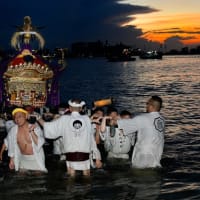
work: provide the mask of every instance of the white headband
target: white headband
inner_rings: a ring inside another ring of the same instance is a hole
[[[86,102],[82,101],[79,103],[73,102],[70,100],[69,99],[68,104],[72,107],[81,107],[85,105],[85,103]]]

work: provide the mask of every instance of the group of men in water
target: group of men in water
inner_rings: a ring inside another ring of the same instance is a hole
[[[2,159],[3,151],[7,149],[9,160],[9,168],[18,172],[32,171],[36,173],[47,173],[47,169],[45,165],[45,155],[43,147],[46,139],[50,139],[54,141],[54,152],[65,158],[67,174],[71,177],[75,177],[77,171],[82,171],[84,176],[90,176],[90,171],[91,167],[98,168],[102,168],[109,160],[126,161],[131,160],[132,167],[137,168],[150,168],[161,167],[160,163],[164,146],[164,135],[165,123],[164,119],[160,114],[160,110],[162,106],[162,99],[158,96],[153,96],[148,99],[146,106],[146,113],[141,114],[134,116],[128,111],[123,111],[119,114],[117,109],[113,107],[108,107],[106,115],[102,107],[95,108],[92,112],[91,116],[82,112],[85,105],[84,101],[74,99],[68,101],[68,107],[61,111],[59,115],[55,115],[49,120],[39,114],[24,108],[16,108],[12,111],[12,115],[14,123],[10,126],[7,136],[1,149],[1,154],[0,158]],[[30,120],[33,115],[37,119],[34,122]]]

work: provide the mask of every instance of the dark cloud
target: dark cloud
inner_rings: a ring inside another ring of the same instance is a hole
[[[187,36],[185,37],[181,37],[181,40],[185,40],[198,39],[197,37],[193,36]]]
[[[184,38],[179,36],[174,36],[172,37],[171,37],[167,39],[164,41],[166,48],[166,50],[176,49],[180,49],[179,50],[183,47],[183,43],[180,41]]]
[[[166,34],[164,33],[173,34],[200,34],[200,30],[199,32],[198,28],[194,29],[194,31],[183,30],[179,28],[169,28],[171,29],[166,29],[151,31],[151,33],[160,34]]]
[[[138,39],[139,36],[143,34],[141,29],[138,29],[134,26],[121,27],[119,26],[133,19],[130,15],[149,13],[159,11],[147,6],[132,5],[126,4],[119,4],[117,0],[80,0],[68,1],[64,0],[54,1],[41,0],[29,1],[20,0],[18,1],[1,1],[0,6],[1,6],[0,19],[1,29],[0,46],[5,46],[9,44],[11,35],[14,31],[13,25],[22,25],[24,16],[29,15],[32,19],[32,23],[37,26],[45,26],[45,29],[40,31],[46,40],[46,45],[50,47],[61,46],[67,46],[73,42],[82,41],[107,40],[111,42],[121,42],[133,45],[143,45],[146,41],[143,39]]]

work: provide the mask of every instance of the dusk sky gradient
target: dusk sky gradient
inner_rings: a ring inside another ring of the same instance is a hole
[[[51,48],[58,47],[69,47],[71,43],[82,41],[88,42],[100,40],[103,42],[108,41],[111,45],[120,42],[141,48],[155,48],[162,45],[169,49],[176,48],[181,48],[185,46],[196,46],[200,45],[200,27],[199,23],[200,19],[200,1],[196,0],[173,0],[168,1],[164,0],[91,0],[75,0],[71,1],[63,0],[54,1],[40,0],[29,1],[21,0],[16,1],[0,1],[1,10],[0,15],[0,22],[1,26],[0,33],[0,48],[8,48],[10,45],[10,38],[15,30],[14,25],[22,25],[24,16],[31,16],[33,26],[46,26],[40,32],[46,40],[46,47]]]

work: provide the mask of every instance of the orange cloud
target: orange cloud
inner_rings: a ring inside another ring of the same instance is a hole
[[[143,35],[141,35],[141,38],[162,43],[168,38],[172,37],[173,36],[178,36],[181,38],[181,42],[186,45],[196,44],[200,44],[200,27],[199,23],[200,19],[200,15],[199,13],[185,14],[162,15],[158,13],[151,13],[153,14],[148,14],[134,15],[135,19],[127,24],[123,24],[123,26],[129,25],[133,25],[137,27],[138,28],[142,29],[143,33]]]

